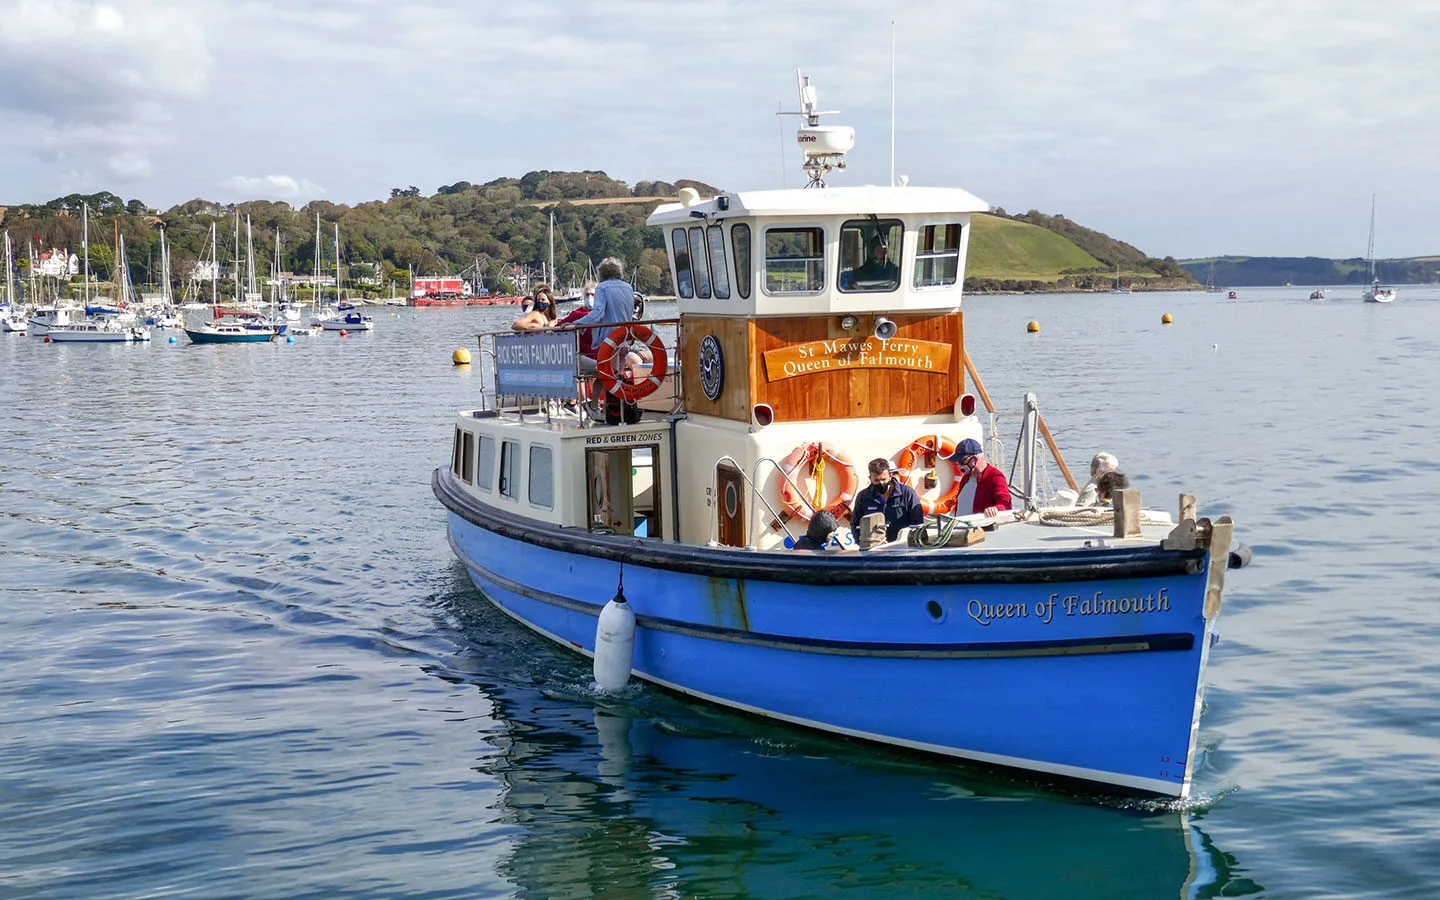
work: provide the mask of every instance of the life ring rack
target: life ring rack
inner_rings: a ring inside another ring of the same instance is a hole
[[[779,491],[781,503],[790,515],[803,521],[809,521],[813,516],[810,505],[798,495],[795,486],[801,484],[806,474],[813,475],[822,462],[834,464],[840,473],[841,483],[839,496],[825,507],[838,515],[849,515],[859,484],[859,478],[851,458],[841,450],[826,442],[817,441],[800,444],[781,462],[780,469],[784,477],[779,478]],[[803,474],[802,467],[807,467]]]
[[[934,455],[937,468],[943,458],[950,462],[954,472],[950,488],[945,494],[933,499],[921,495],[920,502],[925,515],[948,514],[953,513],[956,507],[962,479],[959,464],[949,458],[955,451],[958,443],[951,438],[936,434],[919,437],[913,441],[896,456],[896,468],[906,471],[903,477],[905,483],[920,493],[921,469],[916,469],[916,463]]]
[[[596,373],[606,393],[625,401],[633,402],[654,392],[660,385],[668,371],[668,358],[662,339],[647,325],[630,323],[611,329],[596,352]],[[642,379],[634,380],[617,371],[617,364],[623,366],[626,354],[617,352],[622,345],[628,346],[632,342],[643,343],[651,356],[649,373]]]

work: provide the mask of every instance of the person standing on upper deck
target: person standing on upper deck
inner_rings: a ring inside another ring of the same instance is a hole
[[[615,325],[633,321],[635,304],[633,286],[624,280],[624,265],[619,259],[611,257],[603,260],[599,265],[597,271],[600,282],[596,287],[594,308],[587,314],[575,321],[574,325]],[[604,334],[599,328],[591,331],[593,344],[597,345],[604,340]]]
[[[980,441],[968,437],[958,443],[956,450],[947,458],[957,463],[962,473],[956,515],[969,515],[982,513],[988,517],[994,517],[999,511],[1012,509],[1012,503],[1009,485],[1003,473],[996,467],[987,463]],[[968,509],[965,502],[966,496],[974,497]]]

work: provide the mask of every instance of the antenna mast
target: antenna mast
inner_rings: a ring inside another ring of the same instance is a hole
[[[803,117],[805,121],[797,131],[796,139],[802,150],[804,158],[803,168],[809,180],[806,187],[826,187],[825,178],[833,169],[845,169],[844,155],[855,145],[854,129],[847,126],[820,126],[820,116],[839,112],[819,110],[816,89],[811,85],[809,77],[805,76],[797,69],[797,85],[801,109],[797,112],[777,112],[777,115],[791,115]]]
[[[895,186],[895,148],[896,126],[895,103],[896,97],[895,58],[895,23],[892,19],[891,24],[891,137],[890,146],[890,186]]]

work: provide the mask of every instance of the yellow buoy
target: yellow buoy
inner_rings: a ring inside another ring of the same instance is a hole
[[[1030,321],[1027,326],[1027,333],[1036,333],[1040,331],[1040,327],[1038,321]]]
[[[452,361],[454,365],[469,365],[472,360],[471,354],[469,350],[465,348],[457,348],[452,354]]]
[[[1168,325],[1173,323],[1173,319],[1170,313],[1163,314],[1161,319],[1162,323]]]

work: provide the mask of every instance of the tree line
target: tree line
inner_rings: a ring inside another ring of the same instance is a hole
[[[696,181],[641,181],[632,187],[599,171],[569,172],[534,171],[518,178],[502,178],[478,185],[465,182],[442,186],[427,197],[414,186],[392,189],[390,198],[347,205],[317,199],[297,209],[285,202],[260,200],[229,204],[197,199],[160,211],[110,193],[73,194],[44,203],[9,207],[3,223],[26,264],[29,252],[58,247],[80,251],[82,206],[89,205],[90,269],[99,280],[113,280],[115,236],[123,234],[130,277],[137,284],[159,283],[161,231],[170,248],[172,277],[178,290],[198,262],[210,259],[210,226],[217,227],[220,263],[227,265],[237,258],[235,233],[237,216],[240,230],[239,255],[243,257],[247,219],[254,236],[257,273],[266,274],[275,260],[275,233],[280,232],[279,270],[304,274],[314,271],[317,257],[315,216],[321,220],[318,250],[321,275],[334,275],[337,263],[331,245],[336,224],[340,232],[339,267],[348,278],[364,272],[381,283],[408,284],[409,274],[433,275],[477,272],[491,291],[512,292],[516,266],[538,272],[550,254],[549,217],[553,208],[555,277],[562,284],[580,284],[590,266],[611,255],[624,261],[638,291],[672,293],[662,234],[643,223],[655,204],[575,205],[569,201],[614,198],[673,196],[680,187],[691,186],[709,195],[718,189]]]

